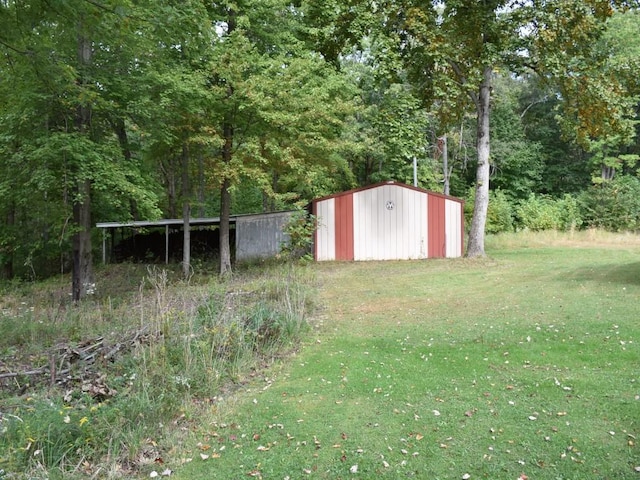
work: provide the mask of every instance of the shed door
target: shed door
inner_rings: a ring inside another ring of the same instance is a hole
[[[427,253],[425,246],[427,238],[427,205],[425,193],[395,185],[383,185],[378,187],[364,190],[355,193],[353,197],[354,253],[355,260],[380,260],[425,258]]]

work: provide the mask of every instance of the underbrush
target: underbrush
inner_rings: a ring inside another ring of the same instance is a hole
[[[286,263],[245,269],[224,282],[209,277],[183,282],[174,270],[118,265],[98,272],[98,294],[75,307],[69,302],[61,279],[44,283],[4,286],[0,316],[0,444],[0,478],[47,478],[119,478],[145,473],[171,463],[177,445],[189,436],[192,424],[202,422],[221,399],[258,370],[294,348],[307,328],[306,316],[312,305],[309,293],[312,277],[306,268]]]
[[[518,232],[505,232],[486,236],[486,250],[500,250],[516,248],[534,248],[546,246],[579,247],[605,246],[609,248],[635,248],[640,245],[640,235],[630,232],[609,232],[598,229],[589,229],[585,230],[573,230],[566,232],[554,230]]]

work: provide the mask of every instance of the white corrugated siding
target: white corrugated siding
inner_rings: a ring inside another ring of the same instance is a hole
[[[462,256],[462,240],[463,236],[462,227],[462,205],[458,202],[446,199],[445,204],[445,220],[446,242],[446,257],[453,258]]]
[[[326,200],[321,201],[316,204],[316,214],[318,226],[316,232],[316,259],[320,261],[335,260],[335,248],[336,244],[335,237],[335,202],[334,197]]]
[[[377,188],[355,192],[353,196],[354,206],[353,212],[354,220],[354,260],[360,260],[418,259],[427,257],[427,194],[395,185],[383,185]],[[387,209],[388,201],[393,203],[393,209]]]

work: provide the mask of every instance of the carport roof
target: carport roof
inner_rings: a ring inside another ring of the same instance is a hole
[[[148,221],[113,222],[106,222],[96,223],[96,228],[106,228],[104,229],[114,228],[131,227],[131,228],[154,227],[176,226],[180,226],[184,224],[184,219],[160,219],[162,220]],[[190,218],[189,221],[190,225],[216,225],[220,223],[220,217],[211,217],[209,218]],[[238,215],[229,217],[231,222],[235,222]]]

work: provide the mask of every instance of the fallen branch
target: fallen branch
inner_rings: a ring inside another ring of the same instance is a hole
[[[46,372],[46,367],[45,369],[44,367],[39,369],[21,372],[14,372],[0,373],[0,380],[2,379],[9,378],[13,378],[21,376],[29,376],[38,375],[42,374]]]

